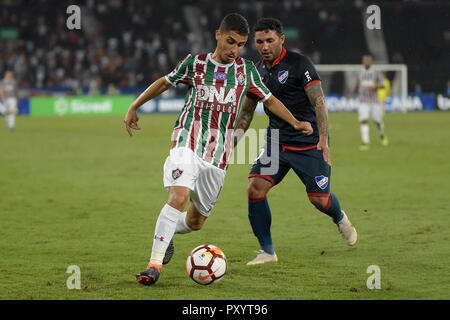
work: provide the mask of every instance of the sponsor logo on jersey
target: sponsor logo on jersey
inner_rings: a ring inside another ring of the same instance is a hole
[[[197,85],[197,98],[193,107],[209,110],[220,112],[224,112],[229,113],[236,114],[237,110],[236,88],[229,88],[228,90],[223,86],[218,87],[211,85]]]
[[[278,79],[281,84],[284,84],[286,81],[288,77],[288,71],[286,70],[282,70],[284,71],[279,71],[278,74]]]
[[[312,81],[312,79],[309,73],[309,71],[307,71],[304,73],[307,81],[308,82]]]
[[[221,80],[226,80],[227,78],[227,74],[223,72],[214,72],[214,79]]]
[[[236,74],[236,78],[240,85],[243,85],[245,82],[245,78],[246,80],[245,74],[243,72],[239,72]]]
[[[328,177],[322,175],[320,176],[316,176],[315,179],[316,182],[319,187],[323,190],[328,186]]]
[[[236,88],[229,88],[228,92],[225,91],[225,87],[220,87],[218,90],[215,86],[207,85],[197,85],[197,96],[198,100],[202,101],[206,101],[211,103],[216,101],[220,104],[229,104],[236,105]]]
[[[175,181],[177,179],[182,175],[183,171],[179,169],[176,169],[172,171],[172,177]]]
[[[193,77],[195,81],[196,79],[201,80],[204,78],[204,74],[200,72],[196,72],[195,70],[194,75]]]
[[[365,79],[367,80],[362,80],[361,82],[361,86],[365,88],[372,87],[374,87],[376,84],[374,79],[367,79],[369,80]]]
[[[194,107],[202,109],[220,112],[223,112],[232,114],[236,114],[237,110],[237,107],[232,105],[217,104],[205,102],[206,101],[196,101]]]

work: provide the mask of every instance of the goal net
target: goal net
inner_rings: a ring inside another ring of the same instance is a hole
[[[322,79],[322,87],[327,99],[327,107],[331,112],[338,111],[356,111],[359,103],[356,94],[353,98],[349,98],[349,94],[352,90],[357,82],[359,72],[362,67],[362,64],[318,64],[316,67]],[[406,65],[402,64],[374,64],[373,66],[379,71],[383,73],[387,80],[385,81],[387,85],[384,91],[379,92],[379,96],[384,104],[386,112],[414,110],[421,109],[420,99],[414,99],[414,97],[408,97],[408,70]]]

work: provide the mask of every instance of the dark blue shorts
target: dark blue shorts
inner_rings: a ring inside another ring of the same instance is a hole
[[[317,196],[330,197],[330,183],[331,167],[324,161],[322,151],[317,150],[317,145],[301,148],[279,145],[276,151],[272,153],[271,144],[266,143],[252,166],[249,177],[261,177],[271,182],[273,186],[281,182],[288,172],[292,168],[297,175],[305,185],[308,196]]]

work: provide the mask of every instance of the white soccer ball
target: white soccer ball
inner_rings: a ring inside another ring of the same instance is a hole
[[[222,250],[216,246],[208,244],[204,244],[199,246],[192,250],[187,259],[186,264],[186,270],[191,279],[202,285],[208,285],[212,283],[217,282],[225,275],[227,268],[227,260]]]

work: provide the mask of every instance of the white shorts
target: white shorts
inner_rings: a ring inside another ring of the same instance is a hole
[[[11,113],[12,112],[16,114],[18,111],[18,102],[17,98],[13,97],[9,97],[11,98],[5,98],[4,104],[5,110],[5,114]]]
[[[377,103],[360,103],[358,110],[358,113],[359,121],[367,120],[371,117],[375,122],[380,123],[382,122],[382,105]]]
[[[173,186],[182,186],[191,189],[190,197],[198,211],[204,216],[208,217],[216,202],[223,186],[226,173],[225,171],[206,162],[196,155],[191,149],[184,147],[170,149],[170,154],[167,158],[164,164],[164,178],[163,176],[164,187],[168,189]]]

